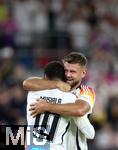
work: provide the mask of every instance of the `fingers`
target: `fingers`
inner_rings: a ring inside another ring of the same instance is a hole
[[[37,104],[35,103],[37,102],[30,104],[31,107]]]
[[[31,116],[34,118],[35,118],[37,114],[35,113]]]
[[[34,103],[30,105],[29,111],[31,111],[31,114],[30,114],[33,118],[37,116],[36,115],[40,112],[37,110],[37,103]]]
[[[29,111],[31,111],[35,110],[36,106],[37,105],[32,105],[29,109]]]
[[[34,104],[29,105],[31,106],[29,109],[30,112],[31,110],[31,114],[29,114],[33,117],[37,116],[36,115],[36,105]]]
[[[32,111],[30,115],[34,118],[37,114],[35,110],[33,111]]]
[[[37,99],[35,103],[30,104],[29,112],[30,110],[31,112],[30,116],[31,115],[33,117],[37,116],[36,115],[44,112],[44,108],[43,103],[45,103],[44,100],[40,99]],[[39,102],[39,100],[40,100],[40,101]]]
[[[40,102],[44,100],[42,99],[38,99],[37,99],[35,103],[30,104],[30,106],[33,106],[37,104],[37,103],[40,103]],[[39,102],[39,101],[39,100],[41,101]]]

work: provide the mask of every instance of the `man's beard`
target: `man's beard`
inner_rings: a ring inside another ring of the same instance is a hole
[[[71,89],[78,86],[80,82],[78,81],[76,81],[72,83],[71,88]]]
[[[75,87],[77,87],[78,84],[79,86],[80,81],[78,79],[77,81],[69,80],[71,81],[67,80],[67,82],[71,87],[71,89]],[[71,82],[72,81],[74,82]]]

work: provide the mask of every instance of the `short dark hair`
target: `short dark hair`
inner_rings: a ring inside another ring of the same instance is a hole
[[[79,52],[73,52],[69,53],[69,54],[65,56],[63,60],[64,60],[64,62],[72,63],[73,64],[77,63],[81,65],[82,66],[87,66],[88,62],[88,61],[84,54]]]
[[[63,81],[66,81],[65,76],[65,72],[64,68],[63,63],[62,63],[59,61],[52,61],[46,65],[44,70],[44,74],[46,75],[48,79],[52,80],[55,79],[59,79]]]

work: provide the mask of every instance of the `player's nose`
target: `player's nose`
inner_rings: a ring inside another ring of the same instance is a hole
[[[65,73],[66,77],[67,78],[71,77],[71,73],[69,71]]]

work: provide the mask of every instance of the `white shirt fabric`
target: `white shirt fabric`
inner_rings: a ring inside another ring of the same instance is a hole
[[[94,138],[95,134],[94,128],[93,127],[89,121],[86,114],[85,116],[81,117],[61,117],[61,122],[60,120],[58,128],[56,131],[55,137],[53,143],[50,143],[51,149],[52,150],[77,150],[76,141],[76,136],[77,126],[78,128],[78,135],[79,145],[81,150],[87,150],[87,138],[92,139]],[[74,94],[72,94],[67,92],[63,92],[57,89],[50,90],[36,91],[30,92],[28,93],[27,104],[27,117],[28,125],[34,125],[35,119],[30,115],[29,108],[30,104],[36,101],[36,99],[37,99],[41,97],[45,99],[45,101],[48,96],[47,102],[51,102],[51,100],[50,100],[52,97],[54,103],[59,102],[61,98],[61,104],[68,103],[74,103],[77,98],[85,101],[89,103],[91,108],[89,112],[90,113],[92,112],[92,108],[94,104],[94,98],[92,89],[91,89],[87,87],[82,87],[84,88],[79,88],[71,92]],[[68,123],[70,120],[71,118],[71,123],[68,132],[66,132],[66,128]],[[51,124],[51,120],[48,121],[49,125]],[[40,120],[39,125],[41,125],[41,117]],[[51,117],[51,114],[50,117],[52,118],[54,118],[54,116]],[[42,115],[41,114],[43,120],[43,113]],[[62,137],[63,135],[63,139],[62,141]]]
[[[36,91],[30,92],[28,93],[27,100],[27,120],[28,126],[31,125],[35,125],[35,122],[36,118],[33,118],[30,114],[31,112],[29,110],[30,104],[35,103],[37,99],[42,98],[46,101],[52,103],[58,103],[62,104],[67,103],[74,103],[76,99],[76,96],[74,94],[67,92],[63,92],[57,89],[52,89],[50,90]],[[54,135],[54,137],[50,143],[50,150],[66,150],[64,143],[63,145],[63,141],[66,131],[67,133],[67,127],[69,123],[70,117],[64,117],[57,115],[58,121]],[[56,115],[57,114],[52,114],[50,113],[48,117],[47,125],[48,131],[49,132],[50,132],[52,124],[53,124],[54,118]],[[40,117],[39,122],[39,126],[40,128],[43,121],[44,117],[47,114],[41,114]],[[44,138],[46,138],[45,135]],[[39,136],[38,134],[37,136]]]
[[[79,142],[79,146],[81,150],[88,150],[87,142],[87,138],[89,139],[93,139],[95,135],[95,131],[93,126],[91,124],[87,117],[87,115],[91,113],[95,102],[95,94],[92,88],[91,88],[87,86],[81,85],[82,86],[72,91],[71,92],[76,95],[77,99],[80,100],[86,101],[90,106],[90,110],[85,116],[81,117],[76,117],[75,119],[75,123],[72,119],[71,121],[68,132],[67,131],[66,138],[68,138],[64,141],[68,141],[66,145],[67,146],[67,150],[77,150],[76,136],[77,130],[77,125],[78,127],[78,137],[77,137]]]

